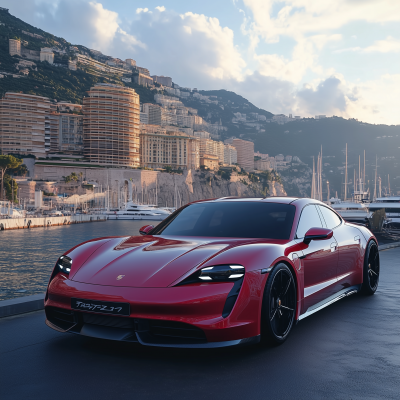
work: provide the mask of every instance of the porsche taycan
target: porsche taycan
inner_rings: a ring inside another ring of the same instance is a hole
[[[310,199],[282,197],[260,199],[224,198],[194,202],[182,207],[156,226],[149,225],[142,227],[138,236],[104,237],[85,242],[60,255],[50,278],[45,298],[46,325],[58,331],[99,338],[137,343],[150,346],[208,348],[247,344],[268,341],[278,344],[283,343],[296,323],[344,297],[361,292],[367,295],[373,295],[378,287],[380,267],[377,240],[367,228],[347,222],[326,204]]]

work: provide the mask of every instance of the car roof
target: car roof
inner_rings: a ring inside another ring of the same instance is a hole
[[[238,202],[236,201],[245,202],[259,202],[276,203],[289,204],[296,200],[298,200],[298,198],[292,197],[279,197],[257,198],[251,198],[235,197],[231,196],[233,197],[226,197],[213,199],[203,200],[205,202],[209,201],[218,202],[229,202],[233,201]]]

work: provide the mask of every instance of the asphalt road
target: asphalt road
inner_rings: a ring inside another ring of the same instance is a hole
[[[213,350],[181,350],[148,348],[133,344],[117,343],[58,333],[45,326],[43,311],[0,320],[0,400],[17,399],[189,399],[347,399],[400,399],[400,248],[385,251],[381,253],[381,278],[377,293],[369,298],[355,295],[340,301],[300,322],[283,345],[278,347],[265,347],[259,346]]]

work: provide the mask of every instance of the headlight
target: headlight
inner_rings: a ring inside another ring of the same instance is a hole
[[[201,269],[197,271],[178,284],[181,285],[192,283],[205,282],[230,282],[239,280],[243,278],[245,273],[245,268],[240,265],[234,265],[219,265],[207,267]]]
[[[70,257],[66,256],[61,256],[57,262],[57,265],[59,269],[59,271],[64,273],[68,275],[70,272],[72,264],[72,260]]]

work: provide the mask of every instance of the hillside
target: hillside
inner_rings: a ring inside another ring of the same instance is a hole
[[[110,82],[128,86],[134,88],[143,102],[154,102],[154,91],[134,83],[123,83],[119,78],[112,75],[108,77],[100,77],[89,73],[83,70],[72,71],[68,69],[68,59],[75,59],[75,53],[70,50],[71,43],[66,40],[34,27],[17,18],[4,10],[0,9],[0,22],[5,24],[0,26],[0,72],[14,74],[19,76],[6,75],[0,81],[0,97],[7,91],[22,92],[80,104],[87,91],[95,84],[99,82],[104,83]],[[55,65],[51,65],[45,62],[35,62],[37,69],[29,69],[29,76],[21,76],[18,72],[16,65],[21,58],[17,56],[9,56],[9,39],[20,39],[24,44],[26,50],[38,51],[43,47],[56,47],[61,51],[55,53]],[[76,45],[82,53],[90,53],[90,49],[83,46]],[[41,37],[34,37],[29,34],[38,35]]]
[[[382,179],[383,190],[387,189],[389,173],[392,192],[400,191],[400,173],[398,160],[400,155],[400,126],[375,125],[336,117],[322,119],[304,118],[281,125],[271,121],[273,114],[254,105],[244,97],[228,90],[200,90],[197,97],[193,95],[179,98],[187,106],[197,109],[199,114],[206,122],[222,124],[225,130],[219,131],[221,141],[233,136],[254,142],[256,151],[274,156],[280,154],[298,156],[306,166],[291,165],[282,175],[289,194],[305,194],[309,191],[310,169],[312,165],[312,157],[317,157],[322,145],[324,157],[323,177],[324,181],[329,180],[332,194],[337,190],[340,195],[344,178],[343,168],[345,160],[344,151],[347,142],[349,151],[349,178],[352,179],[354,168],[358,170],[358,157],[365,149],[367,158],[367,177],[370,189],[373,190],[374,179],[375,157],[378,156],[378,171]],[[44,96],[54,99],[81,103],[86,91],[97,82],[110,82],[135,88],[142,102],[154,102],[154,94],[160,91],[135,84],[122,82],[120,77],[112,75],[99,76],[89,73],[89,69],[72,71],[67,68],[68,60],[76,57],[68,41],[32,26],[0,9],[0,21],[6,25],[0,25],[0,73],[19,74],[19,78],[8,75],[0,79],[0,93],[1,97],[6,91],[22,92]],[[27,77],[20,75],[15,65],[21,58],[9,55],[8,38],[20,38],[28,50],[37,51],[42,47],[56,47],[61,51],[56,53],[55,66],[44,62],[37,62],[37,71],[31,68]],[[109,57],[80,45],[74,44],[81,54],[89,55],[102,62]],[[208,96],[209,101],[205,101],[200,96]],[[174,77],[174,82],[179,83],[179,77]]]

